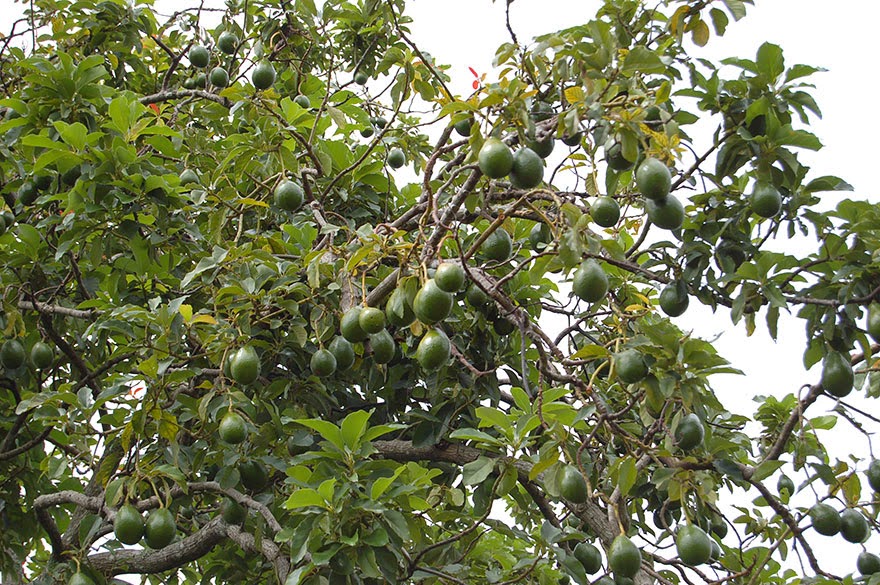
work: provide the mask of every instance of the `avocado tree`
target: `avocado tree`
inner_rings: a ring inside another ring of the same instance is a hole
[[[413,42],[403,0],[254,0],[216,4],[184,1],[162,16],[147,2],[38,0],[0,43],[0,281],[3,337],[0,355],[0,573],[2,583],[105,583],[133,573],[152,583],[748,583],[839,582],[826,563],[829,537],[851,558],[851,574],[880,583],[880,559],[861,545],[878,529],[874,490],[880,489],[880,463],[863,454],[839,460],[829,455],[816,432],[850,424],[869,436],[878,419],[846,402],[848,394],[880,395],[876,363],[880,325],[880,207],[849,199],[817,211],[820,193],[849,188],[839,177],[813,176],[798,154],[822,146],[807,128],[819,111],[808,82],[816,67],[785,62],[781,47],[764,43],[753,57],[715,63],[687,54],[745,16],[747,0],[606,0],[593,20],[528,40],[511,34],[495,55],[496,67],[468,97],[451,94],[447,66]],[[814,379],[792,377],[789,392],[746,413],[731,413],[711,389],[712,374],[737,372],[709,343],[680,330],[672,320],[699,302],[750,332],[765,326],[775,339],[779,315],[795,313],[808,332],[803,365],[823,365]],[[795,256],[781,251],[776,238],[808,233],[810,248]],[[688,133],[698,119],[715,132]]]

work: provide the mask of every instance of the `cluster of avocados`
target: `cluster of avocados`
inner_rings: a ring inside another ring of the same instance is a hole
[[[35,371],[43,371],[51,368],[55,360],[55,351],[53,346],[43,341],[38,341],[33,344],[29,352],[25,348],[24,344],[16,337],[5,341],[0,347],[0,363],[6,371],[8,376],[15,377],[15,372],[29,364]]]
[[[209,84],[218,89],[222,89],[228,86],[230,82],[229,71],[220,63],[221,58],[215,60],[216,64],[207,74],[203,71],[199,71],[184,81],[183,85],[184,89],[205,89]],[[271,88],[276,79],[276,71],[272,63],[267,60],[261,60],[254,68],[251,74],[251,81],[255,89],[262,91]],[[190,64],[197,69],[207,69],[212,62],[212,52],[202,44],[193,44],[187,54]],[[240,47],[240,42],[236,34],[229,31],[224,31],[216,38],[216,47],[222,53],[229,56],[235,55]]]

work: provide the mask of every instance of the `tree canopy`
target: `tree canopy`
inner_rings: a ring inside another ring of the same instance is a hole
[[[781,47],[765,42],[754,55],[714,62],[692,54],[746,15],[749,0],[604,0],[593,20],[528,40],[511,34],[470,96],[452,95],[443,55],[424,52],[414,41],[403,0],[231,0],[223,7],[185,0],[163,15],[148,1],[35,0],[0,42],[0,285],[2,294],[0,369],[0,582],[98,584],[136,573],[151,583],[276,583],[288,585],[404,583],[833,583],[860,578],[880,584],[880,559],[861,545],[877,529],[880,464],[867,454],[832,458],[816,433],[851,424],[870,438],[879,419],[845,401],[848,394],[880,395],[876,358],[880,333],[880,206],[863,200],[818,201],[850,187],[842,178],[812,174],[798,156],[822,145],[808,127],[821,114],[809,79],[820,68],[786,62]],[[821,364],[821,378],[792,380],[788,394],[759,401],[752,413],[734,413],[714,394],[710,376],[739,371],[708,343],[674,324],[696,302],[751,333],[764,326],[775,339],[780,315],[795,315],[808,331],[802,365]],[[830,537],[851,557],[851,575],[834,575],[822,561]],[[807,250],[794,256],[779,243],[800,236]]]

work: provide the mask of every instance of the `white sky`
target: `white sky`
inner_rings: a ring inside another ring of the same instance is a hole
[[[826,194],[831,207],[839,197],[859,197],[880,203],[880,190],[877,185],[876,137],[880,135],[880,119],[872,97],[880,87],[875,64],[877,22],[880,22],[880,2],[873,0],[759,0],[742,22],[731,22],[725,37],[713,37],[706,49],[694,49],[695,53],[715,60],[728,56],[753,57],[758,46],[766,40],[783,46],[787,64],[802,63],[824,67],[830,71],[814,76],[815,96],[825,116],[811,128],[826,146],[817,154],[802,152],[802,160],[813,166],[813,177],[828,174],[841,176],[855,187],[855,194]],[[756,406],[749,400],[756,393],[783,395],[818,379],[818,367],[807,375],[801,366],[805,335],[803,325],[796,319],[780,320],[780,342],[774,344],[766,333],[761,317],[756,335],[746,339],[742,326],[732,329],[727,311],[713,315],[693,300],[688,313],[677,321],[684,328],[693,328],[698,335],[710,339],[721,336],[715,343],[720,352],[748,374],[745,378],[726,376],[714,380],[722,401],[733,411],[750,415]],[[503,17],[506,0],[409,0],[409,14],[416,20],[411,26],[415,42],[441,62],[451,64],[452,90],[463,95],[470,94],[472,77],[468,65],[492,78],[491,64],[496,46],[509,40]],[[591,19],[600,3],[595,0],[515,0],[511,8],[512,24],[521,42],[534,36]],[[843,573],[852,571],[860,546],[844,543],[821,552],[829,570]],[[847,423],[840,421],[830,448],[839,457],[851,452],[867,453],[865,437],[856,433],[839,434]],[[16,4],[0,14],[0,30],[5,31],[22,4]],[[811,411],[813,417],[834,405],[824,397]],[[856,403],[876,411],[866,400],[852,399]],[[817,536],[810,539],[818,546],[826,542]],[[169,6],[168,0],[158,0],[157,6]],[[0,0],[8,8],[11,0]]]

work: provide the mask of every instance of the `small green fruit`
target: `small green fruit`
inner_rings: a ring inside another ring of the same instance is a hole
[[[399,148],[394,148],[389,151],[387,158],[388,165],[393,169],[398,169],[405,165],[405,155],[403,151]]]
[[[87,575],[78,571],[77,573],[73,574],[69,580],[67,585],[95,585],[94,581]]]
[[[709,561],[711,556],[711,539],[701,528],[693,524],[689,524],[680,528],[675,539],[676,547],[679,558],[688,565],[695,566],[703,564]]]
[[[875,459],[870,462],[866,471],[866,477],[871,488],[876,492],[880,492],[880,460]]]
[[[451,345],[449,340],[445,333],[438,329],[431,329],[424,335],[417,348],[415,356],[421,367],[427,371],[433,371],[438,369],[444,365],[449,359],[451,351]]]
[[[862,543],[867,539],[869,532],[869,526],[867,521],[863,515],[856,510],[849,508],[840,513],[841,525],[840,531],[845,540],[852,543]]]
[[[14,370],[20,367],[25,363],[26,357],[25,350],[21,342],[17,339],[9,339],[0,348],[0,362],[7,370]]]
[[[679,200],[672,195],[662,199],[656,200],[649,199],[645,201],[645,209],[651,222],[659,228],[673,231],[679,229],[684,222],[685,214],[683,206]]]
[[[114,521],[114,532],[116,539],[124,544],[133,545],[139,542],[144,534],[145,526],[143,518],[138,510],[132,504],[124,504],[117,512]]]
[[[221,419],[218,430],[220,438],[225,442],[231,444],[240,444],[247,438],[247,429],[245,421],[243,417],[234,411],[228,411]]]
[[[434,277],[434,281],[441,290],[450,293],[455,293],[462,289],[465,283],[466,275],[463,267],[459,263],[443,262],[437,268]]]
[[[232,33],[228,31],[221,33],[217,40],[217,47],[224,53],[232,55],[236,51],[238,44],[238,37]]]
[[[336,336],[331,342],[328,347],[329,351],[332,353],[336,360],[336,366],[337,370],[342,371],[349,369],[354,364],[356,357],[352,344],[342,336]]]
[[[518,150],[513,156],[513,164],[509,174],[512,186],[519,189],[531,189],[538,186],[543,181],[544,165],[543,160],[534,151],[526,147]]]
[[[620,207],[616,200],[607,196],[600,196],[590,205],[590,215],[595,223],[602,227],[609,228],[615,226],[618,222],[621,216],[621,212]]]
[[[392,360],[395,354],[396,344],[393,338],[386,329],[382,329],[378,332],[370,335],[370,347],[372,351],[372,357],[374,362],[378,364],[387,364]]]
[[[38,341],[32,346],[30,354],[30,360],[35,369],[42,370],[49,368],[52,364],[54,360],[54,350],[51,346],[41,341]]]
[[[777,491],[781,496],[785,490],[788,493],[789,497],[794,494],[795,490],[795,486],[792,480],[788,476],[783,474],[779,478],[777,482]]]
[[[648,368],[643,356],[640,352],[634,349],[629,349],[617,354],[614,358],[615,370],[619,379],[626,384],[630,384],[638,382],[646,377],[648,373]]]
[[[176,523],[173,515],[167,508],[161,508],[150,513],[146,521],[145,526],[144,540],[149,547],[153,549],[159,549],[163,548],[172,542],[176,533]]]
[[[649,157],[639,166],[636,172],[636,185],[643,197],[652,200],[662,200],[669,196],[671,188],[671,175],[667,166],[657,158]]]
[[[588,496],[587,487],[584,477],[577,468],[571,465],[566,465],[562,468],[559,481],[560,493],[562,497],[571,502],[576,503],[582,503],[586,502]]]
[[[274,83],[276,79],[276,72],[274,67],[269,61],[261,61],[254,69],[252,73],[252,83],[257,90],[265,90],[271,87]]]
[[[362,308],[358,306],[354,306],[347,311],[342,317],[340,325],[340,332],[343,337],[350,342],[354,343],[366,340],[369,335],[361,328],[359,320],[360,314]]]
[[[337,368],[337,364],[334,354],[327,349],[322,348],[316,351],[312,356],[310,360],[310,368],[313,374],[319,377],[328,377],[334,374]]]
[[[534,225],[530,231],[529,236],[530,245],[533,251],[540,252],[544,250],[551,239],[552,235],[550,228],[546,223],[540,222]]]
[[[602,300],[607,294],[609,287],[608,279],[606,274],[599,264],[593,259],[588,259],[582,263],[573,276],[572,286],[572,290],[576,296],[585,301],[593,303]]]
[[[250,459],[240,463],[238,468],[242,485],[248,490],[252,492],[258,492],[263,490],[267,485],[269,481],[269,474],[267,469],[264,464],[257,460]]]
[[[695,413],[691,413],[681,418],[675,432],[675,439],[678,447],[684,451],[689,451],[699,446],[703,443],[705,431],[701,421]]]
[[[857,556],[857,569],[861,574],[866,576],[880,573],[880,557],[872,553],[864,551]]]
[[[193,45],[188,52],[188,57],[191,64],[195,67],[202,68],[207,67],[210,59],[210,53],[208,49],[201,45]]]
[[[781,195],[778,189],[770,183],[757,182],[750,197],[751,208],[755,214],[765,218],[771,218],[777,215],[781,209],[782,203]]]
[[[353,80],[357,84],[363,86],[368,82],[369,78],[367,74],[363,72],[359,71],[355,73]]]
[[[452,294],[446,292],[439,288],[433,279],[429,279],[417,293],[413,302],[413,309],[416,316],[421,322],[430,325],[441,321],[447,317],[451,311],[454,300]]]
[[[683,314],[686,310],[689,304],[689,298],[686,286],[683,281],[676,281],[667,285],[661,292],[659,298],[659,304],[662,311],[670,317],[677,317]]]
[[[216,67],[212,69],[209,76],[209,80],[212,85],[219,88],[226,88],[229,84],[229,77],[228,73],[224,68],[220,67]]]
[[[239,525],[243,524],[247,516],[247,511],[241,504],[229,498],[225,498],[222,503],[220,509],[222,518],[227,524],[234,525]]]
[[[299,209],[303,203],[304,199],[304,194],[302,188],[297,184],[288,180],[282,180],[275,188],[273,193],[275,205],[281,209],[288,211],[293,212]]]
[[[489,234],[482,244],[480,250],[483,255],[489,260],[498,262],[502,262],[508,259],[512,252],[512,241],[510,235],[504,228],[499,227]]]
[[[496,137],[489,137],[484,143],[478,155],[478,162],[481,172],[488,177],[494,179],[499,179],[508,175],[511,171],[513,167],[513,155],[509,147]]]
[[[301,107],[305,109],[311,109],[311,101],[309,97],[303,94],[299,94],[294,98],[294,102]]]
[[[868,307],[866,325],[866,332],[873,338],[875,342],[880,342],[880,303],[873,303]]]
[[[608,552],[608,557],[609,565],[616,576],[618,575],[631,578],[635,576],[640,569],[641,563],[641,555],[639,549],[626,535],[620,534],[613,540]]]
[[[408,327],[415,319],[415,314],[411,304],[408,299],[406,291],[402,287],[398,287],[393,291],[389,297],[385,307],[385,314],[387,319],[390,324],[396,327]]]
[[[602,559],[600,551],[597,547],[590,543],[581,542],[577,544],[573,552],[574,556],[581,564],[587,574],[596,574],[602,567]]]
[[[839,398],[845,397],[852,391],[854,382],[854,375],[849,357],[839,352],[829,351],[823,360],[823,366],[821,378],[821,384],[823,389],[832,396]]]
[[[256,351],[253,347],[247,345],[238,349],[233,355],[230,361],[230,374],[233,380],[241,384],[247,385],[255,381],[259,377],[261,366],[259,357]]]
[[[369,334],[377,334],[385,328],[386,319],[385,314],[382,310],[375,307],[365,307],[361,309],[359,317],[359,323],[362,330]]]
[[[820,534],[827,536],[837,535],[841,528],[841,517],[839,512],[828,504],[820,503],[816,503],[811,509],[809,513],[813,528]]]
[[[469,117],[461,120],[453,124],[454,130],[461,136],[466,137],[470,137],[471,129],[474,123],[473,118]]]
[[[540,158],[545,159],[550,156],[555,146],[555,139],[553,134],[549,134],[540,140],[528,140],[526,144],[527,147],[535,152]]]

